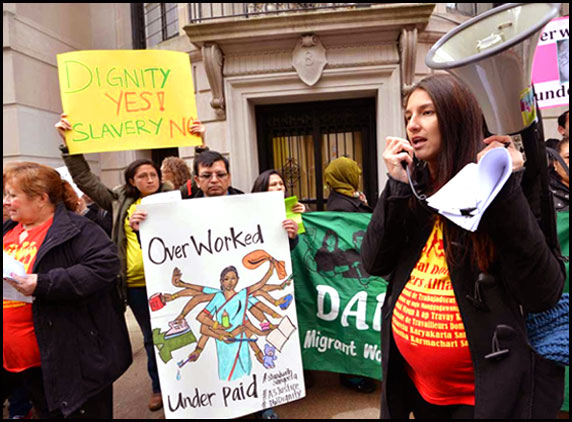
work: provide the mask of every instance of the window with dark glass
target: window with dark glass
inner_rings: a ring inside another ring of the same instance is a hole
[[[134,48],[152,48],[160,43],[176,36],[179,34],[178,3],[131,3],[132,13],[133,39]]]
[[[452,13],[456,13],[472,17],[476,16],[501,4],[497,3],[446,3],[447,7],[447,12]]]

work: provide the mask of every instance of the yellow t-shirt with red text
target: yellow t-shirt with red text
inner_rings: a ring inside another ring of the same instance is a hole
[[[34,328],[32,312],[32,304],[23,302],[3,300],[3,361],[4,369],[11,372],[21,372],[27,369],[41,366],[40,354]],[[3,236],[3,251],[22,263],[27,273],[31,273],[39,250],[53,221],[53,217],[44,223],[26,231],[20,223]]]
[[[392,330],[397,347],[405,360],[407,373],[421,395],[427,402],[437,405],[475,405],[474,370],[463,323],[453,289],[445,256],[442,222],[438,220],[433,228],[420,257],[396,303],[392,319]]]

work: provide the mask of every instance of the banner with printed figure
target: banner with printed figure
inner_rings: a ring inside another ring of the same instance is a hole
[[[58,70],[63,111],[74,128],[65,135],[70,154],[199,145],[201,141],[199,137],[190,134],[187,129],[197,117],[191,66],[188,54],[180,52],[157,50],[92,50],[57,54]]]
[[[386,282],[381,278],[367,274],[360,259],[361,242],[371,218],[371,214],[334,212],[302,213],[303,222],[306,229],[292,255],[297,294],[296,299],[300,328],[299,332],[305,369],[318,370],[359,375],[381,379],[381,308],[385,298]]]
[[[569,104],[569,16],[554,18],[543,29],[535,52],[532,70],[532,79],[534,86],[536,99],[540,109],[555,107],[560,106],[565,106]]]
[[[196,199],[139,206],[149,213],[141,228],[141,238],[154,344],[156,352],[166,417],[184,419],[235,418],[302,398],[305,394],[289,243],[281,222],[285,219],[284,199],[281,192],[264,193]]]

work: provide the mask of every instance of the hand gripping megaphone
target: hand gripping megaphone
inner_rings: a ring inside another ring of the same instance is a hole
[[[559,11],[560,3],[531,3],[527,4],[507,4],[484,13],[466,22],[447,33],[431,48],[424,61],[429,68],[447,71],[465,83],[475,96],[483,112],[489,133],[521,137],[526,160],[522,187],[533,212],[539,221],[550,247],[558,248],[553,201],[549,190],[545,147],[541,121],[535,101],[531,80],[533,58],[542,29]]]

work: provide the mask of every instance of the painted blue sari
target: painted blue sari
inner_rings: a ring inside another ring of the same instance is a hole
[[[223,328],[230,333],[238,327],[242,326],[247,319],[247,311],[259,301],[248,294],[248,289],[245,288],[238,292],[231,298],[227,300],[222,291],[218,291],[210,302],[206,305],[205,310],[219,325],[223,327],[228,314],[228,324],[231,326]],[[225,381],[230,381],[238,379],[251,373],[252,367],[252,362],[250,354],[250,347],[247,341],[244,341],[247,337],[244,332],[236,337],[237,342],[227,343],[218,339],[216,341],[218,360],[218,365],[219,379]]]

